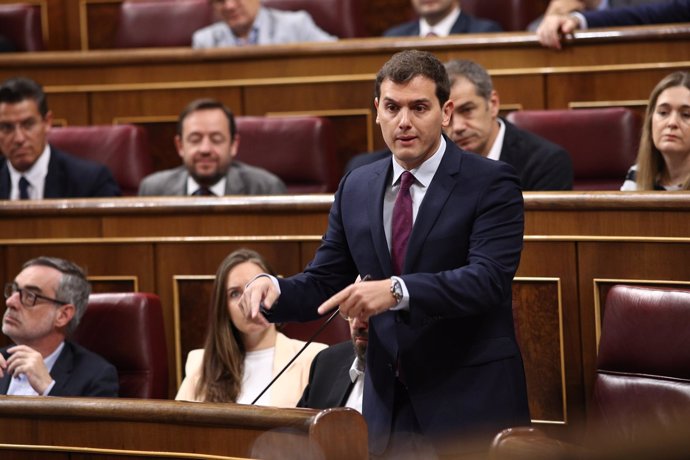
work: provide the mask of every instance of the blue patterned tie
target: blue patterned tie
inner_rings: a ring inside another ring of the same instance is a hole
[[[25,200],[29,199],[29,195],[28,190],[30,184],[28,180],[23,176],[21,176],[18,183],[19,191],[19,197],[21,200]]]

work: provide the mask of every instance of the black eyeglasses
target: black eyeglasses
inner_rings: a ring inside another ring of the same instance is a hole
[[[66,305],[71,303],[60,300],[47,297],[29,290],[20,288],[16,283],[12,282],[13,283],[5,283],[4,292],[5,299],[9,299],[13,294],[18,292],[20,296],[20,302],[26,307],[32,307],[36,305],[37,299],[40,299],[60,305]]]

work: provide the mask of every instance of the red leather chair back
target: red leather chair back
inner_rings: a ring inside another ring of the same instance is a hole
[[[322,29],[327,32],[340,38],[349,38],[362,37],[366,36],[363,11],[361,5],[361,0],[262,0],[263,5],[270,8],[295,11],[300,10],[305,10],[311,15],[315,23]]]
[[[104,164],[109,168],[120,187],[123,195],[137,195],[140,181],[147,175],[153,172],[153,160],[151,154],[146,131],[139,126],[125,124],[123,125],[106,125],[55,127],[48,132],[48,142],[55,147],[77,156]]]
[[[635,162],[641,131],[641,117],[635,112],[626,108],[598,108],[596,109],[560,110],[528,110],[511,112],[507,117],[509,121],[521,128],[535,133],[565,148],[571,155],[574,172],[574,190],[619,190],[625,179],[627,171]]]
[[[313,340],[316,342],[324,343],[330,345],[336,344],[347,340],[351,340],[350,328],[347,320],[343,319],[340,315],[336,315],[330,323],[323,328]],[[327,317],[312,321],[301,323],[294,322],[286,323],[282,326],[281,331],[288,337],[304,341],[308,341],[319,329],[327,320],[330,313]]]
[[[308,116],[284,117],[265,117],[241,116],[236,118],[237,128],[240,138],[237,159],[246,163],[263,168],[279,176],[286,184],[288,193],[329,193],[335,191],[338,179],[335,162],[335,139],[332,125],[328,119]]]
[[[86,348],[102,356],[116,367],[119,375],[120,397],[168,399],[168,361],[162,311],[160,301],[157,295],[148,293],[101,293],[90,295],[88,307],[74,336],[74,340]]]
[[[43,51],[44,45],[41,21],[41,14],[40,5],[36,4],[30,4],[18,3],[16,4],[0,4],[0,33],[12,43],[18,51]]]
[[[544,3],[538,0],[461,0],[461,6],[462,10],[473,16],[486,19],[490,19],[500,24],[504,31],[524,31],[531,22],[543,13]]]
[[[193,33],[213,22],[213,10],[209,0],[145,0],[143,1],[124,1],[121,6],[119,20],[114,44],[116,48],[161,47],[174,47],[191,46]]]
[[[639,427],[644,426],[674,427],[680,420],[686,421],[690,410],[690,289],[667,289],[617,285],[609,291],[606,301],[597,361],[597,371],[588,417],[593,422],[609,436],[617,436],[624,440],[633,440],[640,435]]]

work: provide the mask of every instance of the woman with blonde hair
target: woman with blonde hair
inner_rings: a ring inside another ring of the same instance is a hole
[[[636,164],[630,169],[621,190],[625,191],[638,190],[690,190],[690,72],[677,71],[662,79],[653,90],[646,110]]]
[[[215,278],[206,339],[204,349],[191,350],[185,368],[186,374],[175,399],[192,401],[252,403],[259,394],[303,346],[304,342],[288,338],[277,330],[274,324],[266,326],[246,318],[240,310],[238,302],[244,290],[244,286],[258,274],[265,273],[275,274],[262,256],[256,252],[248,249],[239,249],[227,256],[219,266]],[[295,407],[308,381],[310,364],[314,356],[327,345],[312,342],[304,351],[261,397],[256,404],[283,407]]]

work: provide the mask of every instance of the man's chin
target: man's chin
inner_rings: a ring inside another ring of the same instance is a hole
[[[200,185],[207,186],[212,186],[222,179],[223,176],[217,173],[199,173],[198,171],[191,174],[192,178]]]

